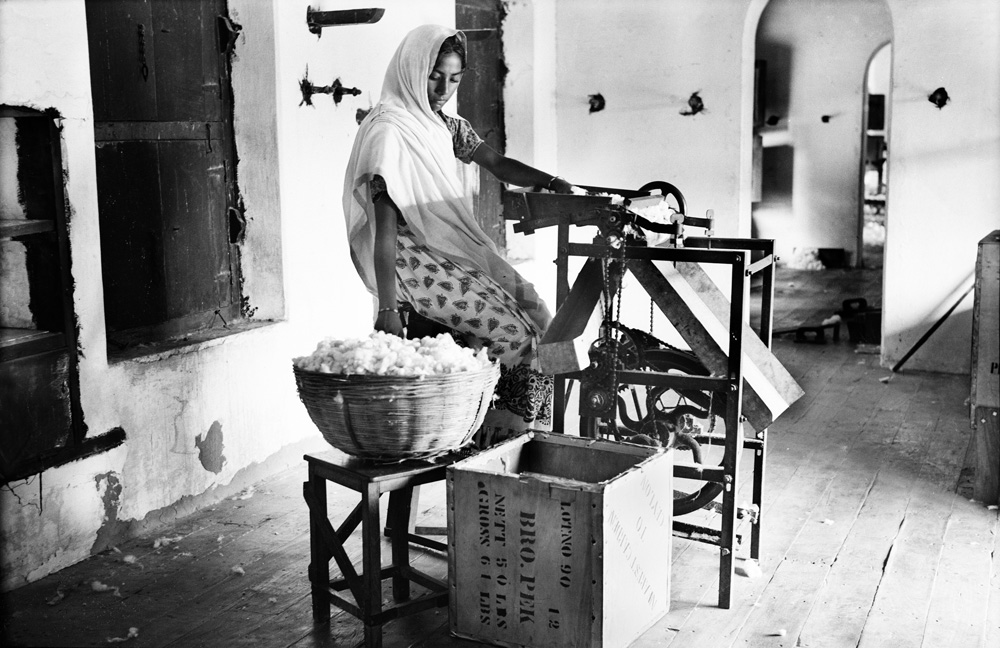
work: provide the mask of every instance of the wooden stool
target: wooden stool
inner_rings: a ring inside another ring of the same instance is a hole
[[[309,471],[303,490],[310,512],[310,553],[309,578],[311,583],[313,619],[316,624],[329,623],[331,603],[363,621],[366,647],[382,648],[382,625],[390,620],[448,604],[448,584],[411,567],[409,561],[409,541],[444,551],[447,545],[410,533],[411,499],[414,487],[446,478],[446,466],[415,460],[389,464],[380,464],[355,458],[335,450],[318,456],[305,455]],[[336,530],[330,522],[327,507],[327,480],[361,493],[361,501]],[[390,492],[386,529],[391,538],[392,565],[383,568],[381,561],[380,495]],[[344,549],[344,543],[360,522],[362,529],[362,574],[358,573]],[[393,597],[398,604],[382,609],[382,580],[392,577]],[[410,581],[426,587],[430,592],[410,601]],[[343,577],[330,581],[329,564],[333,557]],[[339,595],[343,590],[350,590],[354,602]]]

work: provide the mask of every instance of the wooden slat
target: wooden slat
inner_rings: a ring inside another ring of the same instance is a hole
[[[59,334],[47,331],[42,331],[35,329],[7,328],[0,328],[0,348],[22,344],[59,335]]]
[[[973,408],[978,407],[1000,408],[1000,337],[996,334],[1000,326],[1000,262],[1000,230],[996,230],[979,241],[977,256],[973,318],[972,365],[972,388],[971,403]]]
[[[204,142],[207,149],[211,140],[213,146],[219,146],[224,134],[224,122],[214,121],[116,121],[112,122],[98,122],[94,124],[95,141],[99,143],[107,142],[145,140],[192,140]]]
[[[127,6],[112,2],[86,2],[88,43],[90,59],[93,64],[90,70],[95,122],[122,120],[153,120],[157,118],[156,75],[156,53],[151,3],[131,3]]]
[[[973,409],[974,430],[968,453],[967,469],[972,471],[970,492],[972,499],[989,504],[1000,504],[1000,408],[978,406]]]
[[[5,219],[0,219],[0,238],[10,238],[32,234],[55,231],[55,224],[53,220],[41,219]]]
[[[997,645],[984,641],[987,629],[982,620],[988,618],[990,598],[990,581],[994,538],[1000,529],[996,516],[991,514],[980,505],[963,499],[955,502],[954,508],[948,521],[929,608],[929,613],[921,646],[927,648]]]

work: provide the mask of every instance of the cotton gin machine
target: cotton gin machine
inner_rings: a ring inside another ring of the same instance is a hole
[[[680,189],[667,182],[653,182],[634,190],[585,186],[586,196],[515,190],[505,194],[505,216],[518,221],[513,230],[530,235],[541,228],[557,227],[557,312],[538,349],[541,370],[556,375],[555,429],[565,430],[565,409],[577,384],[581,436],[674,448],[679,451],[673,470],[673,533],[720,547],[719,606],[730,607],[734,556],[743,534],[737,532],[740,518],[750,525],[749,559],[760,559],[761,509],[767,426],[803,393],[770,351],[774,269],[773,240],[713,237],[713,216],[691,217]],[[650,297],[650,325],[648,330],[621,322],[622,281],[629,272]],[[652,335],[653,307],[660,309],[687,348],[676,347]],[[754,453],[750,501],[737,506],[740,477],[739,465],[744,449]],[[761,274],[760,317],[754,331],[744,319],[751,277]],[[591,243],[571,242],[571,229],[582,226],[595,226],[598,232]],[[728,280],[728,295],[706,273],[702,264],[718,265]],[[596,340],[586,335],[587,323],[598,306],[603,320]],[[569,258],[584,257],[583,268],[570,285]],[[694,522],[676,519],[689,514]]]

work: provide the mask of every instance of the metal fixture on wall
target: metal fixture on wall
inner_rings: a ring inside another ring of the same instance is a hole
[[[681,111],[680,114],[684,116],[690,116],[695,115],[706,109],[703,101],[699,94],[700,90],[691,94],[688,100],[688,110]]]
[[[950,97],[944,87],[939,87],[930,94],[928,96],[928,100],[936,106],[939,110],[945,106],[950,101]]]
[[[385,12],[385,8],[368,8],[328,11],[324,11],[307,6],[307,24],[310,32],[320,37],[322,33],[322,29],[326,27],[365,24],[372,24],[378,22]]]
[[[334,103],[339,105],[344,95],[349,95],[356,96],[361,94],[360,88],[353,88],[345,87],[341,82],[339,78],[335,79],[331,85],[325,86],[316,86],[311,83],[308,78],[308,69],[306,75],[300,82],[300,89],[302,93],[302,100],[299,105],[313,105],[311,98],[313,94],[327,94],[331,95]]]
[[[589,108],[589,113],[593,113],[598,112],[604,109],[606,104],[605,99],[601,93],[597,93],[588,96]]]

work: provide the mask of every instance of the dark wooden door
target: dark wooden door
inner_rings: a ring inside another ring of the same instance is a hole
[[[242,216],[238,214],[231,118],[226,0],[86,0],[95,122],[96,153],[106,314],[109,333],[128,331],[147,341],[218,324],[239,317],[240,296],[237,248]]]
[[[500,30],[504,12],[501,2],[497,0],[459,0],[456,4],[456,27],[466,33],[468,41],[468,69],[458,90],[460,114],[469,121],[480,137],[501,154],[505,150],[505,139],[502,90],[507,69],[504,63]],[[477,219],[487,233],[502,250],[506,247],[506,228],[502,212],[501,183],[489,172],[480,170],[480,192],[475,205]]]

